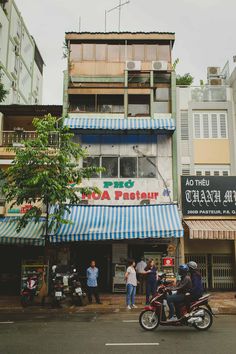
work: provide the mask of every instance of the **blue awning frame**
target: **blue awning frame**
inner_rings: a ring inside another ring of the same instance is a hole
[[[155,238],[178,238],[183,237],[183,229],[176,204],[161,204],[157,205],[136,205],[120,206],[86,205],[70,206],[71,213],[66,213],[65,218],[71,223],[61,225],[55,232],[51,234],[50,239],[51,243],[62,242],[91,241],[120,240],[142,239]]]
[[[106,118],[93,118],[72,117],[68,118],[65,118],[63,125],[71,129],[92,130],[151,130],[174,131],[176,127],[175,119],[169,118],[135,118],[129,117],[131,118],[112,118],[114,117]]]

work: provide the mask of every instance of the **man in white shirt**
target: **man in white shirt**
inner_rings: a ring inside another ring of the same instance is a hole
[[[142,256],[139,262],[138,262],[136,266],[137,278],[139,283],[138,288],[139,294],[145,294],[145,282],[146,284],[145,273],[146,275],[145,269],[147,266],[146,262],[145,262],[143,257]]]

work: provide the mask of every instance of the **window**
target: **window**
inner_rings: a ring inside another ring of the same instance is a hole
[[[143,45],[133,45],[134,55],[134,60],[144,60],[145,56],[145,46]]]
[[[158,60],[162,60],[170,62],[170,46],[168,45],[159,45],[158,48]]]
[[[200,122],[200,115],[198,114],[194,114],[194,126],[195,134],[195,138],[199,138],[201,137]]]
[[[156,101],[169,101],[170,99],[170,89],[168,88],[157,88],[156,91],[156,95],[155,97]]]
[[[108,45],[108,62],[119,62],[120,60],[119,56],[120,50],[120,46],[118,45]]]
[[[203,112],[205,113],[194,113],[193,115],[194,127],[194,135],[195,139],[224,139],[228,138],[227,127],[227,114],[225,113],[207,113]]]
[[[106,57],[106,53],[107,45],[105,44],[96,44],[96,52],[95,59],[98,61],[105,61],[107,56]]]
[[[189,176],[190,174],[190,165],[186,164],[183,164],[182,167],[182,176]]]
[[[96,156],[91,156],[83,160],[83,167],[101,167],[105,168],[105,171],[101,173],[95,173],[90,177],[95,178],[101,177],[104,178],[157,178],[156,157],[141,157],[113,156],[104,156],[100,157]]]
[[[120,176],[121,178],[132,177],[134,178],[137,177],[137,158],[135,157],[120,157]]]
[[[82,45],[80,44],[71,44],[70,49],[70,60],[73,61],[77,62],[82,60]]]
[[[141,178],[155,178],[156,176],[156,158],[152,157],[142,157],[138,158],[138,176]]]
[[[199,166],[195,168],[195,172],[196,176],[229,176],[230,174],[230,167],[228,166],[217,165],[213,166],[213,165],[211,166]]]
[[[106,171],[102,172],[102,177],[108,178],[109,177],[118,177],[118,157],[102,157],[102,167],[106,169],[104,170]]]
[[[87,157],[87,158],[83,160],[83,167],[89,168],[90,167],[100,167],[100,158],[98,157]],[[99,173],[94,173],[90,176],[93,178],[99,177]]]
[[[157,50],[158,46],[156,45],[146,45],[146,60],[149,61],[156,61],[157,59]]]
[[[90,61],[88,60],[92,61],[95,60],[94,49],[94,44],[83,44],[83,60],[87,60]]]

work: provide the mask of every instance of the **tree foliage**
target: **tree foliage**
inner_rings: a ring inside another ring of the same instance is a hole
[[[4,86],[2,82],[1,81],[2,75],[1,70],[1,66],[0,69],[0,103],[3,102],[6,97],[8,93],[8,91],[4,89]]]
[[[93,190],[99,193],[98,188],[81,188],[81,181],[90,177],[94,173],[99,171],[99,168],[93,167],[79,167],[78,163],[81,158],[86,158],[87,154],[81,146],[72,141],[73,134],[69,132],[68,128],[62,126],[58,127],[56,118],[49,115],[40,119],[36,117],[33,121],[37,137],[33,140],[24,140],[21,147],[12,148],[15,152],[15,157],[12,165],[6,171],[2,172],[0,178],[4,181],[3,186],[3,190],[7,202],[12,202],[12,206],[14,205],[31,204],[32,208],[19,218],[17,229],[19,231],[26,226],[28,222],[32,220],[39,221],[43,214],[43,210],[46,206],[46,230],[46,236],[53,226],[57,226],[61,223],[67,223],[64,212],[69,211],[69,204],[75,205],[79,203],[81,193],[90,194]],[[71,189],[70,185],[73,182],[77,186]]]
[[[193,83],[194,79],[195,78],[191,76],[190,73],[187,73],[183,75],[177,75],[176,80],[176,85],[189,86]]]

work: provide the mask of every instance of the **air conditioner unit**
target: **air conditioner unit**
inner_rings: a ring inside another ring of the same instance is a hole
[[[208,67],[207,70],[207,76],[208,78],[215,77],[219,77],[221,72],[221,71],[220,67]]]
[[[141,61],[126,61],[126,67],[125,65],[126,70],[131,71],[140,71],[141,69]]]
[[[153,61],[152,64],[152,70],[157,71],[167,71],[168,67],[168,62],[166,61]]]
[[[223,79],[219,78],[211,78],[208,80],[208,84],[214,86],[218,85],[217,86],[223,85]]]

